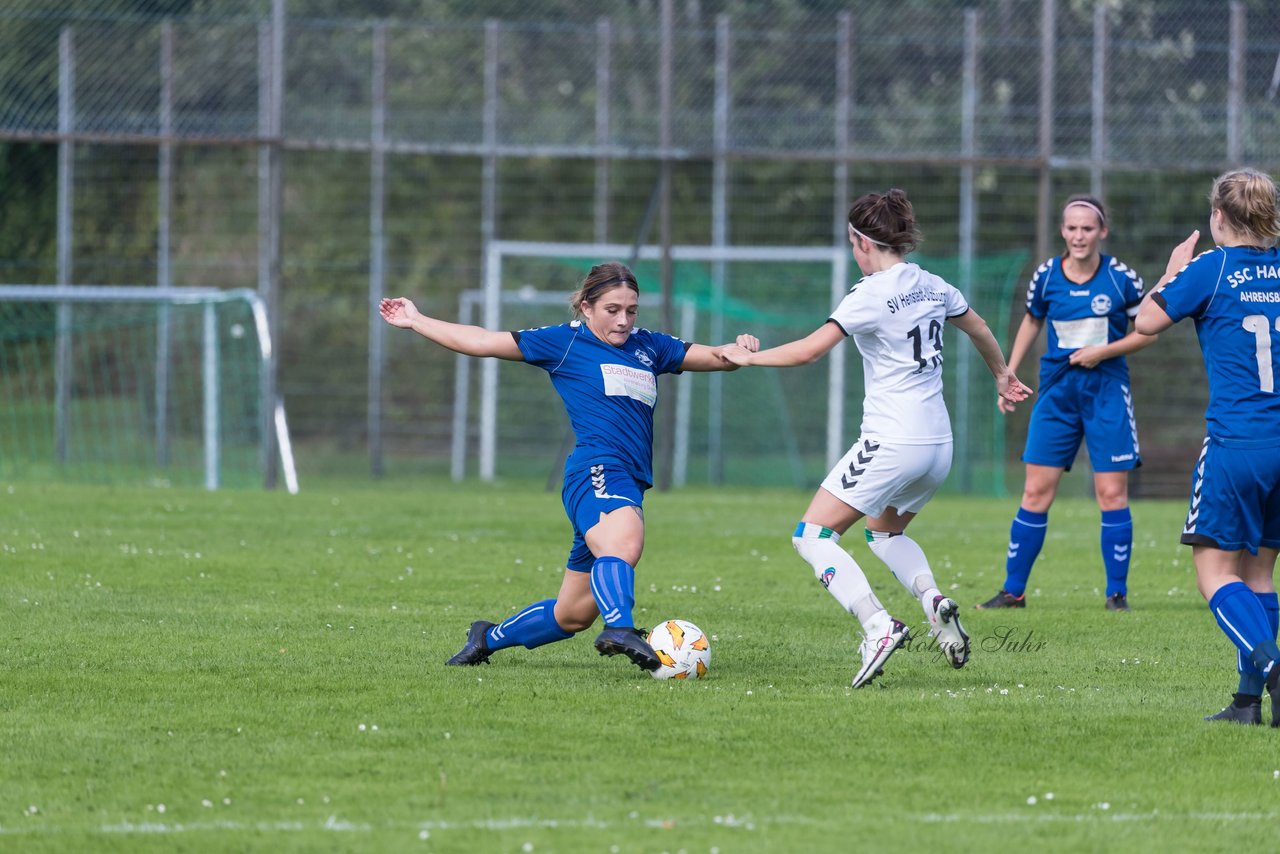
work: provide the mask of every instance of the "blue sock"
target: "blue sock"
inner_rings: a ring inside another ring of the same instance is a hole
[[[1260,672],[1266,673],[1272,664],[1280,655],[1263,606],[1254,592],[1241,581],[1224,584],[1210,599],[1209,606],[1218,623],[1228,638]]]
[[[1047,513],[1036,513],[1020,507],[1011,524],[1006,566],[1006,579],[1002,588],[1015,596],[1021,596],[1025,591],[1031,570],[1044,542],[1047,525]]]
[[[560,627],[554,616],[555,599],[547,599],[532,604],[486,632],[486,640],[490,650],[494,651],[518,645],[522,645],[529,649],[572,637],[573,633],[567,632]]]
[[[1127,583],[1133,534],[1132,520],[1129,507],[1102,512],[1100,541],[1102,556],[1107,578],[1106,595],[1110,597],[1116,594],[1127,594]]]
[[[633,567],[622,559],[610,555],[597,558],[591,569],[590,582],[592,593],[606,626],[611,627],[623,626],[634,627],[632,611],[635,599],[634,594],[635,571]]]
[[[1263,675],[1246,656],[1237,651],[1237,664],[1240,677],[1237,693],[1260,697],[1265,683]],[[1255,594],[1265,611],[1273,638],[1280,630],[1280,602],[1275,591]]]

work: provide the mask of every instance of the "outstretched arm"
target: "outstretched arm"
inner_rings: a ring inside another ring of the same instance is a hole
[[[1036,340],[1044,326],[1045,319],[1036,317],[1028,311],[1023,317],[1016,334],[1009,357],[1008,364],[1010,370],[1016,373],[1029,350]]]
[[[1011,373],[1016,373],[1022,361],[1038,337],[1044,326],[1045,319],[1036,317],[1028,311],[1023,317],[1016,334],[1009,358],[1008,369]],[[998,409],[1005,414],[1011,414],[1016,408],[1016,403],[1008,400],[998,393],[997,399]]]
[[[379,311],[385,321],[395,327],[411,329],[426,338],[452,351],[471,356],[487,356],[523,362],[523,355],[516,344],[514,337],[508,332],[487,330],[480,327],[453,323],[429,317],[420,313],[412,301],[406,298],[386,298],[381,301]]]
[[[739,334],[733,344],[726,344],[715,347],[693,343],[687,351],[681,366],[681,371],[736,371],[739,365],[729,360],[725,354],[729,349],[740,348],[753,353],[759,350],[759,341],[755,336],[748,334]]]
[[[843,330],[833,322],[827,322],[807,336],[760,352],[752,352],[742,347],[729,346],[724,349],[723,356],[738,366],[758,366],[785,367],[809,364],[824,356],[845,338]]]
[[[967,335],[984,360],[996,381],[998,394],[1002,400],[1011,403],[1017,403],[1027,399],[1033,392],[1018,379],[1011,368],[1007,365],[999,345],[984,319],[971,309],[963,314],[947,320]]]

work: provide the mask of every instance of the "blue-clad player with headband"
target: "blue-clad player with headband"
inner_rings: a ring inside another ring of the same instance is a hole
[[[1101,201],[1089,195],[1069,197],[1062,212],[1063,254],[1046,260],[1035,273],[1028,288],[1025,313],[1010,352],[1009,366],[1016,371],[1043,329],[1048,328],[1046,352],[1041,359],[1038,398],[1031,415],[1023,456],[1026,472],[1022,501],[1010,527],[1005,580],[999,592],[977,608],[1023,608],[1030,573],[1044,543],[1050,509],[1064,473],[1070,469],[1083,440],[1093,469],[1094,492],[1101,512],[1100,546],[1106,577],[1106,606],[1108,610],[1128,611],[1128,578],[1133,532],[1128,496],[1128,473],[1142,463],[1125,356],[1153,343],[1155,339],[1129,329],[1143,295],[1143,281],[1131,267],[1100,250],[1108,232],[1107,214]],[[998,398],[999,409],[1007,415],[1014,407]]]
[[[633,620],[635,570],[644,546],[643,494],[652,485],[653,416],[657,400],[657,375],[685,371],[735,370],[737,366],[722,358],[721,350],[636,327],[639,286],[633,273],[623,263],[607,262],[594,266],[570,301],[575,318],[571,323],[510,332],[457,324],[422,315],[408,298],[383,299],[380,315],[393,326],[410,329],[446,348],[465,355],[522,361],[545,370],[563,402],[577,441],[565,463],[562,499],[575,534],[558,596],[531,604],[500,623],[473,621],[463,648],[445,663],[451,665],[485,664],[494,652],[518,645],[531,649],[574,636],[603,615],[605,626],[593,643],[602,656],[621,654],[646,671],[657,670],[661,663]],[[753,350],[760,346],[755,336],[739,335],[736,345]]]
[[[1280,360],[1280,215],[1275,182],[1267,175],[1252,169],[1237,169],[1217,177],[1210,195],[1210,229],[1216,247],[1191,259],[1200,232],[1196,231],[1173,251],[1165,274],[1142,305],[1136,321],[1138,330],[1153,335],[1186,318],[1193,318],[1207,373],[1210,399],[1205,413],[1207,432],[1193,474],[1192,495],[1180,542],[1191,546],[1198,587],[1223,632],[1236,647],[1239,687],[1230,705],[1205,719],[1260,725],[1262,687],[1271,693],[1271,727],[1280,727],[1280,651],[1277,647],[1278,608],[1273,572],[1280,549],[1280,390],[1276,388],[1275,366]]]

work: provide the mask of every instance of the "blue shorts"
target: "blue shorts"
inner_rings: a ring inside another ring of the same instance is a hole
[[[602,515],[627,506],[642,508],[644,488],[624,469],[612,463],[595,463],[574,468],[566,467],[562,492],[562,499],[565,510],[573,526],[574,540],[566,564],[567,570],[589,572],[596,558],[585,543],[585,533],[599,523]]]
[[[1032,412],[1022,462],[1071,470],[1083,438],[1086,444],[1094,472],[1129,471],[1141,464],[1139,446],[1130,390],[1127,380],[1093,370],[1069,369],[1052,384],[1042,387]]]
[[[1259,547],[1280,549],[1280,447],[1274,438],[1247,443],[1206,438],[1194,472],[1189,510],[1181,538],[1182,544],[1207,546],[1227,551],[1246,549],[1255,556]]]

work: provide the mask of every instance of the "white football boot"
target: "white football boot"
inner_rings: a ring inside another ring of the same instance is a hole
[[[890,618],[889,627],[883,634],[866,636],[859,646],[863,664],[852,681],[852,687],[856,689],[868,684],[883,672],[883,667],[890,657],[911,636],[907,625],[895,619]]]
[[[936,638],[939,648],[952,666],[957,669],[962,668],[968,660],[970,651],[970,638],[961,625],[959,617],[959,606],[955,601],[942,595],[934,596],[929,618],[932,635]]]

